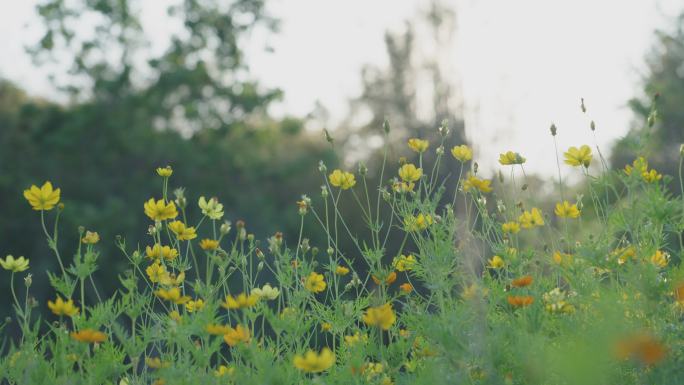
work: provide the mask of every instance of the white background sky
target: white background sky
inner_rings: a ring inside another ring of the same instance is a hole
[[[640,91],[639,80],[644,68],[644,57],[654,40],[654,29],[671,29],[673,19],[684,7],[680,0],[450,0],[456,7],[458,18],[457,40],[449,53],[456,68],[452,76],[462,84],[465,103],[467,134],[478,152],[477,158],[484,167],[494,166],[499,152],[514,150],[528,157],[528,170],[548,175],[555,173],[555,162],[548,127],[554,121],[558,127],[561,147],[594,143],[587,124],[592,118],[597,124],[597,140],[604,150],[628,129],[632,117],[625,103]],[[402,31],[405,21],[426,5],[428,1],[386,0],[272,0],[270,7],[274,15],[282,20],[282,31],[270,39],[274,53],[252,52],[250,60],[252,74],[266,85],[284,89],[286,100],[276,108],[276,112],[303,116],[311,112],[317,100],[330,110],[334,123],[347,115],[348,100],[361,92],[360,71],[364,64],[385,65],[386,59],[383,36],[386,30]],[[34,14],[35,0],[0,0],[0,76],[9,78],[35,95],[54,97],[55,93],[44,71],[33,67],[22,46],[35,41],[40,30]],[[165,37],[173,27],[164,22],[164,1],[144,1],[143,22],[151,36]],[[580,96],[586,99],[589,114],[583,115],[579,108]]]

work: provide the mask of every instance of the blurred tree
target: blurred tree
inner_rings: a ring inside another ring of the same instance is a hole
[[[657,39],[651,52],[647,58],[647,71],[643,81],[644,85],[644,95],[631,100],[629,104],[636,116],[636,123],[627,135],[616,143],[612,155],[613,166],[620,167],[631,162],[636,156],[643,155],[648,157],[651,165],[663,173],[676,176],[679,157],[679,149],[684,140],[684,70],[684,13],[677,18],[675,27],[671,32],[657,31]],[[659,94],[656,103],[656,113],[652,108],[654,95]],[[653,122],[653,127],[649,126],[649,119]]]
[[[24,255],[31,259],[32,271],[39,276],[32,291],[41,303],[54,295],[41,271],[56,269],[56,261],[47,249],[38,218],[21,196],[24,188],[50,180],[61,189],[66,208],[61,220],[60,246],[68,257],[79,242],[77,225],[101,233],[98,285],[109,293],[117,286],[122,256],[113,243],[117,234],[124,236],[130,249],[148,245],[145,234],[150,221],[143,215],[142,202],[161,195],[161,184],[153,169],[168,164],[175,168],[170,187],[187,186],[188,215],[198,219],[198,195],[215,196],[226,206],[226,220],[246,219],[248,231],[262,239],[276,231],[284,231],[286,242],[296,242],[300,222],[294,202],[304,193],[318,190],[321,180],[314,167],[321,158],[334,167],[336,159],[321,137],[303,131],[304,120],[291,118],[273,119],[268,114],[268,105],[281,96],[279,90],[267,90],[250,78],[242,48],[250,31],[259,28],[275,29],[276,22],[265,14],[263,0],[184,0],[170,6],[168,23],[179,25],[162,55],[149,57],[144,26],[138,20],[143,1],[121,0],[45,1],[37,8],[45,27],[45,36],[30,51],[37,63],[51,66],[55,85],[72,97],[67,105],[31,98],[12,84],[0,81],[0,222],[0,254]],[[0,299],[0,317],[10,311],[5,299]],[[0,290],[7,290],[8,281],[0,279]],[[316,246],[316,232],[308,234]]]

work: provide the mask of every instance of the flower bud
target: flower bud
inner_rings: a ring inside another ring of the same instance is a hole
[[[476,162],[473,162],[473,173],[476,174],[477,174],[479,166],[480,165]]]
[[[28,288],[32,285],[32,274],[29,273],[24,279],[25,286]]]
[[[584,100],[585,99],[581,98],[581,109],[583,113],[586,113],[586,109],[585,105]]]
[[[365,176],[367,174],[368,170],[368,169],[364,163],[362,162],[360,162],[358,168],[359,173],[361,176]]]
[[[257,271],[259,271],[263,270],[264,266],[264,262],[262,261],[258,263],[257,267]]]
[[[436,153],[438,156],[442,156],[444,153],[444,146],[440,146],[436,149]]]
[[[321,173],[325,173],[327,172],[327,168],[323,161],[321,160],[320,159],[318,168]]]
[[[256,236],[252,233],[251,233],[247,234],[247,235],[246,239],[251,242],[254,241],[255,237]]]
[[[265,259],[265,256],[263,252],[258,248],[256,248],[255,251],[256,256],[261,260]]]
[[[329,193],[327,186],[323,185],[321,187],[321,195],[324,199],[328,197]]]
[[[327,250],[328,255],[333,255],[334,251],[335,250],[331,247],[328,247]]]
[[[443,119],[438,130],[440,134],[442,137],[446,137],[449,133],[448,119]]]
[[[383,122],[383,129],[386,134],[388,134],[390,131],[390,124],[388,119],[386,117]]]
[[[225,221],[220,227],[220,233],[224,235],[229,233],[231,229],[231,222],[229,221]]]
[[[595,122],[592,120],[590,123],[590,129],[593,131],[595,131],[596,127]]]

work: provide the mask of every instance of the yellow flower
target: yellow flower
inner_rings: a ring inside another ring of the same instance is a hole
[[[223,208],[223,204],[219,203],[217,198],[211,198],[207,201],[204,196],[201,196],[198,201],[198,205],[201,209],[202,213],[208,217],[213,220],[219,220],[223,217],[224,213]]]
[[[165,267],[161,264],[159,260],[156,260],[155,262],[146,268],[146,272],[151,282],[155,283],[165,281],[169,274]]]
[[[553,261],[557,264],[562,266],[566,266],[572,264],[573,260],[573,259],[572,255],[555,251],[552,257]]]
[[[418,216],[414,217],[410,216],[405,219],[405,224],[407,231],[421,231],[426,229],[434,223],[432,216],[420,213]]]
[[[417,262],[416,258],[412,255],[404,256],[406,255],[400,255],[399,257],[394,259],[392,264],[395,269],[400,272],[409,271],[413,269]]]
[[[214,375],[217,377],[221,377],[225,375],[231,376],[235,373],[235,368],[224,365],[220,365],[217,370],[214,371]]]
[[[334,353],[328,348],[323,348],[319,354],[312,350],[307,351],[304,356],[299,355],[295,355],[293,363],[296,368],[305,372],[312,373],[324,372],[334,365],[336,359]]]
[[[619,265],[621,265],[627,262],[630,258],[634,258],[636,255],[636,250],[634,246],[627,246],[629,247],[624,247],[614,250],[612,254],[617,256],[617,261]]]
[[[325,322],[321,324],[321,330],[326,332],[332,330],[333,325],[332,324],[328,322]]]
[[[642,156],[640,156],[633,161],[632,165],[626,165],[624,169],[624,171],[626,175],[631,176],[633,170],[637,170],[640,174],[641,173],[648,171],[648,160]]]
[[[151,198],[146,202],[144,204],[144,211],[147,216],[151,219],[155,221],[161,221],[174,218],[178,216],[178,212],[174,203],[171,201],[167,203],[162,199],[155,201],[155,198]]]
[[[196,300],[192,300],[188,301],[185,305],[186,309],[189,313],[192,313],[196,311],[199,311],[204,308],[205,304],[203,300],[202,299],[198,299]]]
[[[565,159],[565,163],[572,166],[583,166],[587,168],[589,167],[592,160],[592,153],[591,148],[587,145],[583,145],[578,148],[574,147],[570,147],[567,152],[564,153]]]
[[[178,251],[174,248],[167,246],[163,246],[159,244],[155,244],[153,247],[147,246],[146,249],[146,256],[151,259],[159,259],[163,257],[166,260],[170,261],[174,259],[178,256]]]
[[[488,259],[488,263],[487,267],[493,268],[494,269],[498,269],[504,267],[505,263],[503,259],[500,256],[496,255],[489,260]]]
[[[390,303],[385,304],[377,307],[373,307],[369,308],[363,316],[363,322],[370,326],[376,326],[382,328],[383,330],[387,330],[393,325],[396,320],[396,316],[394,312]]]
[[[54,302],[49,300],[48,301],[48,308],[56,315],[61,316],[66,315],[64,316],[72,317],[79,313],[79,308],[75,306],[72,299],[65,301],[60,297],[58,296]]]
[[[208,324],[205,329],[209,334],[214,335],[223,335],[227,334],[231,331],[231,327],[229,326],[222,325],[216,324]]]
[[[451,153],[453,157],[461,162],[465,162],[471,160],[473,155],[473,152],[471,148],[466,145],[458,145],[460,146],[455,146],[451,149]]]
[[[659,250],[657,250],[655,254],[650,258],[651,261],[656,267],[663,268],[667,266],[669,262],[669,255]]]
[[[278,288],[274,288],[269,285],[270,284],[266,284],[261,288],[256,288],[252,290],[252,294],[256,295],[259,298],[265,298],[268,300],[274,300],[278,298],[280,294],[280,292]]]
[[[525,211],[519,216],[518,221],[523,228],[527,229],[531,228],[535,226],[544,226],[544,221],[540,210],[533,207],[531,211]]]
[[[481,179],[470,173],[468,173],[467,177],[462,183],[463,190],[467,192],[468,191],[474,188],[484,193],[488,193],[493,190],[490,185],[492,180]]]
[[[197,236],[196,232],[194,227],[187,227],[183,222],[179,221],[175,221],[168,224],[169,229],[176,235],[179,240],[190,240],[196,238]]]
[[[353,187],[356,183],[354,174],[337,169],[329,175],[329,181],[332,186],[338,187],[344,190],[348,189]]]
[[[224,335],[224,340],[228,345],[232,347],[240,343],[248,343],[251,339],[251,333],[249,329],[238,324],[235,328],[230,328],[229,332]]]
[[[145,362],[147,366],[153,369],[156,369],[165,368],[170,366],[170,362],[163,361],[158,357],[145,357]]]
[[[641,173],[642,178],[645,182],[650,183],[656,182],[662,179],[662,175],[658,173],[655,169],[651,169],[651,170],[643,172]]]
[[[526,158],[522,157],[519,153],[510,151],[507,151],[507,152],[500,154],[499,161],[500,165],[509,165],[522,164],[526,162]]]
[[[26,200],[27,200],[34,210],[51,210],[60,201],[60,189],[58,188],[53,190],[52,182],[46,181],[39,189],[36,185],[32,185],[29,189],[24,190],[23,194]]]
[[[400,167],[398,174],[400,178],[404,181],[409,183],[418,181],[422,176],[422,169],[417,167],[411,163],[407,163]]]
[[[471,300],[480,297],[484,297],[488,295],[489,291],[487,288],[484,288],[473,282],[470,286],[465,287],[461,295],[463,299],[467,300]]]
[[[344,336],[345,343],[350,347],[355,345],[358,343],[366,343],[368,340],[368,336],[365,334],[361,335],[359,331],[357,331],[352,335],[348,335]]]
[[[565,218],[578,218],[580,215],[580,211],[576,204],[571,204],[567,201],[563,201],[556,204],[555,209],[555,213],[558,217]]]
[[[318,293],[323,291],[326,289],[327,285],[322,274],[319,274],[315,272],[311,272],[309,276],[306,279],[304,285],[306,290],[314,293]]]
[[[213,250],[217,249],[219,245],[219,241],[218,240],[210,239],[204,239],[200,241],[199,246],[204,250]]]
[[[82,238],[82,242],[85,244],[95,244],[99,242],[100,240],[99,234],[96,232],[86,231],[86,235]]]
[[[29,268],[29,260],[21,256],[16,259],[11,255],[7,255],[4,260],[0,259],[0,265],[4,269],[10,271],[14,273],[25,271]]]
[[[191,300],[189,296],[181,295],[181,291],[178,287],[174,287],[167,290],[163,289],[159,289],[154,292],[159,298],[172,302],[176,304],[183,304]]]
[[[347,275],[350,271],[350,269],[346,267],[342,266],[337,266],[335,270],[335,274],[342,276],[343,276]]]
[[[424,152],[428,149],[429,145],[429,144],[428,140],[423,140],[416,138],[412,138],[408,140],[408,145],[410,149],[418,153],[420,153]]]
[[[260,297],[253,293],[249,295],[242,293],[234,297],[231,295],[227,295],[224,302],[221,304],[224,308],[231,309],[235,309],[246,308],[251,307],[255,305]]]
[[[512,233],[514,234],[519,232],[520,230],[520,225],[519,223],[514,221],[510,221],[502,224],[502,231],[505,233]]]
[[[167,178],[171,176],[173,172],[173,171],[172,167],[167,165],[166,167],[158,167],[156,170],[157,174],[162,177]]]
[[[70,334],[71,338],[75,340],[80,342],[91,343],[99,343],[105,341],[107,337],[105,333],[95,330],[87,328],[88,329],[83,329],[77,332],[71,332]]]

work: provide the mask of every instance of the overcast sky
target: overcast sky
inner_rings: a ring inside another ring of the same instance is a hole
[[[457,39],[449,53],[455,68],[453,75],[462,85],[466,111],[467,134],[479,153],[478,160],[486,168],[494,166],[499,152],[512,149],[528,157],[528,170],[548,175],[556,171],[548,127],[552,121],[558,126],[561,147],[594,143],[587,125],[591,119],[596,121],[598,143],[605,149],[629,128],[631,114],[626,107],[627,100],[638,93],[644,58],[654,40],[654,29],[671,29],[673,17],[684,10],[684,4],[675,0],[572,0],[452,0],[458,15]],[[427,1],[389,0],[271,0],[271,12],[282,20],[282,31],[270,39],[274,53],[252,52],[250,60],[251,73],[266,85],[281,88],[285,93],[285,101],[276,107],[275,112],[302,116],[310,112],[318,100],[331,111],[333,122],[341,119],[347,114],[348,100],[360,92],[360,70],[364,64],[386,64],[383,35],[386,30],[402,31],[405,20],[413,17]],[[36,25],[35,0],[0,0],[0,75],[11,79],[33,94],[51,97],[55,95],[44,71],[33,67],[23,50],[24,44],[35,40],[40,30]],[[165,37],[172,27],[164,23],[164,0],[143,2],[143,23],[151,36]],[[580,97],[585,98],[589,114],[583,115],[579,109]]]

